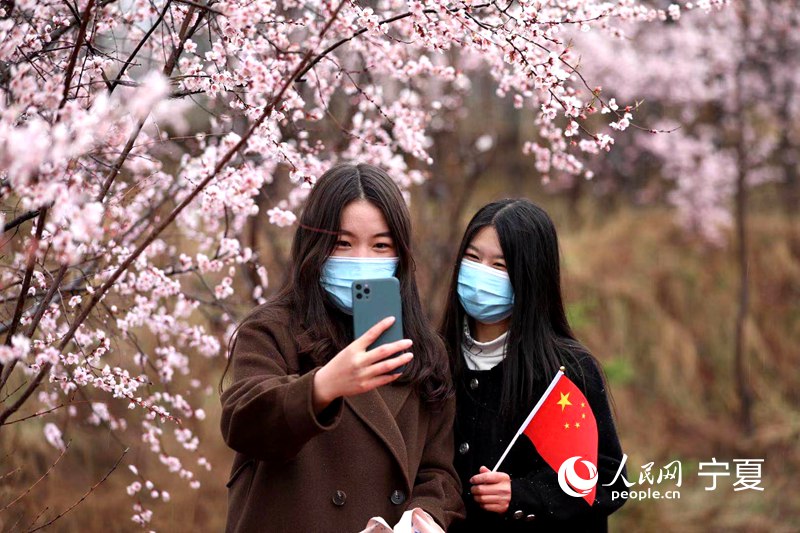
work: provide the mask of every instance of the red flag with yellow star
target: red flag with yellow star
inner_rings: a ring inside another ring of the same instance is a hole
[[[564,491],[571,495],[585,499],[590,506],[594,503],[598,478],[597,473],[598,437],[595,417],[584,395],[571,380],[564,375],[563,368],[555,377],[514,438],[495,468],[497,469],[519,434],[524,434],[533,444],[545,462],[559,474],[559,481]]]

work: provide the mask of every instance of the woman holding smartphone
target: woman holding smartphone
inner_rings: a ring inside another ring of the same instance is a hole
[[[410,216],[399,189],[386,173],[373,165],[344,165],[335,166],[318,179],[310,193],[293,240],[290,267],[285,285],[271,300],[253,309],[236,327],[229,356],[234,380],[222,393],[221,430],[227,444],[236,451],[229,487],[227,532],[263,531],[358,532],[372,516],[381,516],[393,525],[407,509],[422,508],[444,529],[463,512],[459,482],[452,465],[454,400],[445,347],[426,320],[419,301],[410,246]],[[353,341],[351,284],[353,280],[392,277],[399,281],[406,338],[368,351],[368,347],[394,322],[393,316],[381,321]],[[405,364],[404,373],[390,373]]]
[[[554,225],[545,211],[526,199],[492,202],[478,211],[469,224],[459,248],[442,327],[450,356],[457,393],[457,411],[455,429],[455,465],[461,480],[463,496],[467,509],[466,520],[455,524],[450,531],[464,532],[561,531],[607,531],[607,516],[621,506],[625,499],[611,500],[611,490],[626,490],[620,477],[615,479],[623,456],[606,395],[606,386],[597,361],[574,336],[566,319],[561,293],[558,242]],[[547,465],[527,438],[518,439],[496,473],[490,471],[562,365],[566,374],[584,393],[596,418],[598,431],[598,482],[593,506],[561,490],[556,472]],[[602,486],[614,480],[614,486]]]

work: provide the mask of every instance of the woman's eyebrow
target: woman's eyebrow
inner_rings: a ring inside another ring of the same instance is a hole
[[[344,236],[355,237],[355,234],[347,230],[343,229],[342,228],[339,232],[340,235]],[[387,231],[388,232],[381,232],[374,235],[373,234],[373,238],[384,237],[391,237],[391,232]]]

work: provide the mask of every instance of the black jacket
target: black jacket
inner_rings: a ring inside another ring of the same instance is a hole
[[[448,531],[455,532],[512,532],[535,531],[603,532],[608,530],[607,516],[626,503],[624,498],[612,499],[612,490],[626,491],[623,480],[625,469],[612,486],[604,487],[616,477],[623,456],[600,372],[594,358],[583,353],[576,358],[580,367],[567,370],[566,374],[585,395],[595,416],[598,430],[598,468],[599,480],[596,486],[596,500],[591,507],[584,499],[570,496],[563,492],[558,483],[557,474],[541,457],[528,439],[521,435],[499,469],[511,476],[512,494],[509,509],[502,515],[482,510],[470,495],[470,479],[483,465],[492,470],[520,425],[505,427],[500,421],[499,410],[504,362],[487,371],[466,370],[457,380],[457,410],[455,426],[455,466],[462,483],[462,493],[467,509],[467,521],[455,523]],[[536,384],[535,399],[542,395],[550,382],[551,377]],[[521,422],[534,406],[520,406]]]

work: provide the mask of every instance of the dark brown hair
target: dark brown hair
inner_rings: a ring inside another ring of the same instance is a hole
[[[294,324],[300,325],[297,338],[300,352],[305,356],[308,369],[325,364],[353,340],[351,317],[340,311],[331,301],[319,281],[323,264],[334,251],[340,229],[342,211],[350,203],[357,200],[367,200],[381,211],[388,225],[399,259],[396,275],[400,283],[405,338],[412,339],[414,356],[399,381],[413,384],[425,401],[438,402],[452,395],[453,390],[444,343],[430,323],[421,306],[414,272],[415,266],[411,250],[411,226],[410,215],[399,188],[384,170],[369,164],[339,164],[326,171],[313,186],[301,215],[292,245],[290,266],[284,285],[277,294],[266,303],[256,307],[240,322],[239,326],[263,306],[281,305],[288,309]]]

